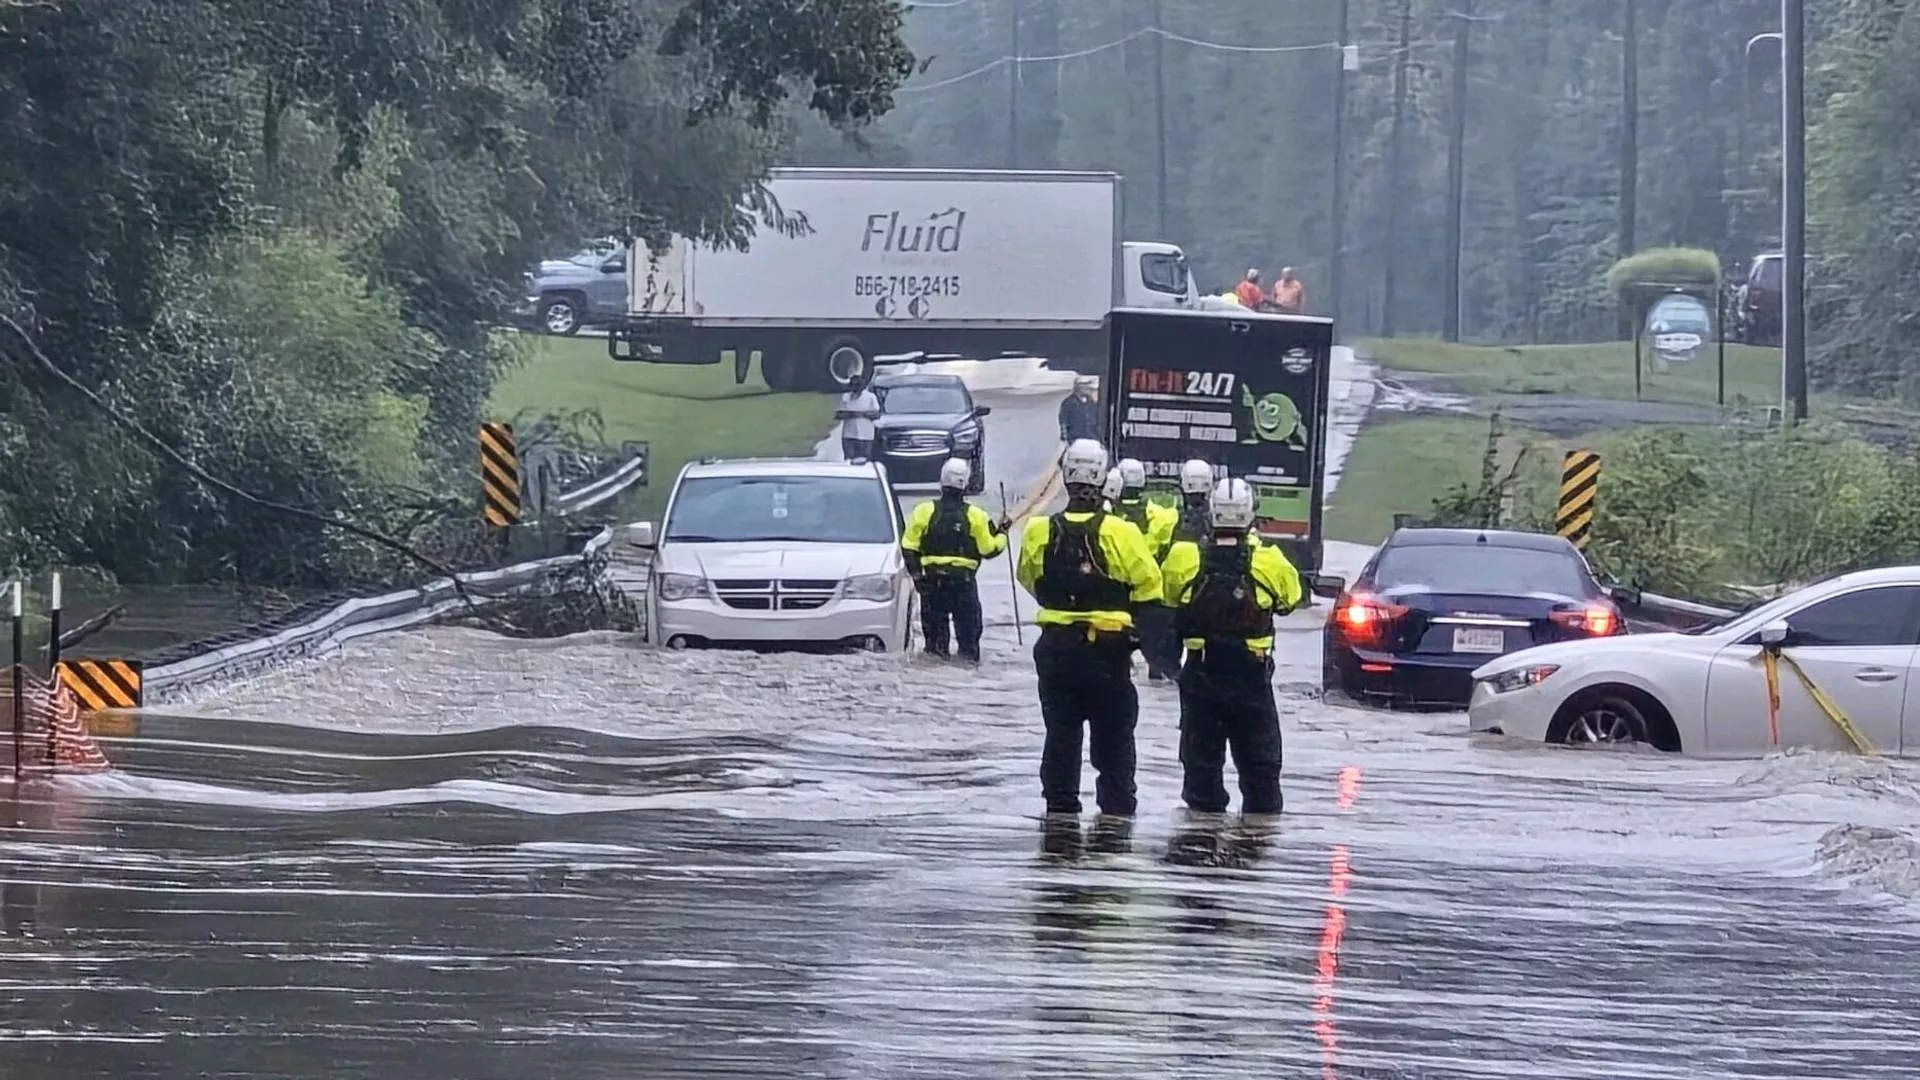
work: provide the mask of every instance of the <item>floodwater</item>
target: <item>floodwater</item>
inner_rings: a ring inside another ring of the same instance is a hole
[[[0,846],[0,1075],[28,1077],[876,1077],[1795,1078],[1913,1077],[1920,1046],[1920,862],[1908,837],[1920,821],[1920,778],[1907,764],[1808,754],[1732,763],[1470,741],[1459,715],[1381,715],[1317,703],[1319,611],[1285,619],[1277,678],[1286,730],[1288,814],[1274,827],[1190,819],[1179,810],[1174,695],[1142,684],[1141,815],[1128,835],[1093,826],[1046,831],[1038,819],[1039,717],[1007,590],[986,576],[987,660],[978,672],[913,658],[666,653],[608,634],[527,643],[456,628],[362,640],[337,659],[224,691],[186,718],[145,716],[135,737],[106,744],[121,771],[24,792]],[[1366,553],[1335,544],[1335,570]]]

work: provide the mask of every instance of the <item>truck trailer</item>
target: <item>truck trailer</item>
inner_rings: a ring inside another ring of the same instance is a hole
[[[1098,172],[851,168],[784,168],[774,170],[766,187],[784,214],[806,223],[801,236],[762,229],[744,252],[675,238],[660,251],[636,240],[628,258],[628,317],[609,333],[609,352],[616,360],[708,365],[732,359],[741,382],[757,356],[765,381],[775,390],[835,390],[871,369],[876,356],[909,354],[970,359],[1038,356],[1057,368],[1092,374],[1106,370],[1106,317],[1116,308],[1187,308],[1199,301],[1182,249],[1169,243],[1121,241],[1121,177]]]

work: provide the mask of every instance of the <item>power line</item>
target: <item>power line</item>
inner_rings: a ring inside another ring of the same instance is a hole
[[[928,84],[904,86],[894,93],[902,95],[930,92],[979,77],[1011,64],[1049,63],[1080,59],[1116,49],[1143,38],[1156,37],[1208,51],[1263,55],[1340,50],[1342,43],[1335,41],[1296,45],[1258,46],[1238,45],[1204,40],[1153,27],[1143,27],[1112,41],[1081,50],[1050,55],[1030,55],[1004,56],[957,75]],[[1410,43],[1419,46],[1450,44],[1450,39]],[[962,4],[972,0],[957,0]]]

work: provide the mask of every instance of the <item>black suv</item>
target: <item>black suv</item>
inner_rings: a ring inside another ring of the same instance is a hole
[[[881,403],[881,415],[875,422],[875,452],[895,484],[937,484],[942,465],[951,457],[967,458],[973,467],[968,495],[984,491],[986,436],[982,419],[992,411],[987,406],[976,406],[964,382],[955,375],[884,373],[875,376],[871,387]]]

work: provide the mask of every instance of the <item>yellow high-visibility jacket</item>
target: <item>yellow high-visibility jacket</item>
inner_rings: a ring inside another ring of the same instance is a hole
[[[1304,595],[1298,571],[1276,545],[1250,545],[1249,569],[1256,587],[1255,591],[1262,608],[1269,611],[1288,611],[1298,606]],[[1163,585],[1168,605],[1177,608],[1189,601],[1191,592],[1202,569],[1201,545],[1193,541],[1180,541],[1172,546],[1163,565]],[[1247,640],[1248,648],[1257,653],[1266,653],[1272,649],[1272,635]],[[1185,642],[1186,647],[1197,650],[1205,645],[1204,640],[1188,638]]]
[[[1145,526],[1142,530],[1150,550],[1157,562],[1163,559],[1172,542],[1173,534],[1179,520],[1179,512],[1176,508],[1147,498],[1143,494],[1137,501],[1121,499],[1110,508],[1113,513],[1127,515],[1132,506],[1144,503]]]
[[[1097,536],[1105,576],[1126,587],[1130,603],[1154,602],[1161,598],[1161,573],[1144,536],[1133,524],[1114,514],[1103,515]],[[1052,532],[1052,517],[1039,517],[1029,520],[1024,530],[1016,571],[1018,582],[1030,593],[1034,593],[1042,575]],[[1097,631],[1119,631],[1129,629],[1133,622],[1130,611],[1121,608],[1081,611],[1058,610],[1041,606],[1034,620],[1041,625],[1068,625],[1083,623]],[[1064,512],[1059,516],[1076,525],[1092,518],[1092,512]]]
[[[1007,550],[1006,536],[994,533],[991,521],[986,511],[975,505],[967,505],[968,529],[972,550],[957,552],[928,552],[923,550],[928,528],[938,507],[939,500],[931,499],[916,505],[911,512],[906,523],[901,543],[902,550],[917,558],[919,565],[926,569],[941,567],[976,570],[984,559],[991,558]]]

